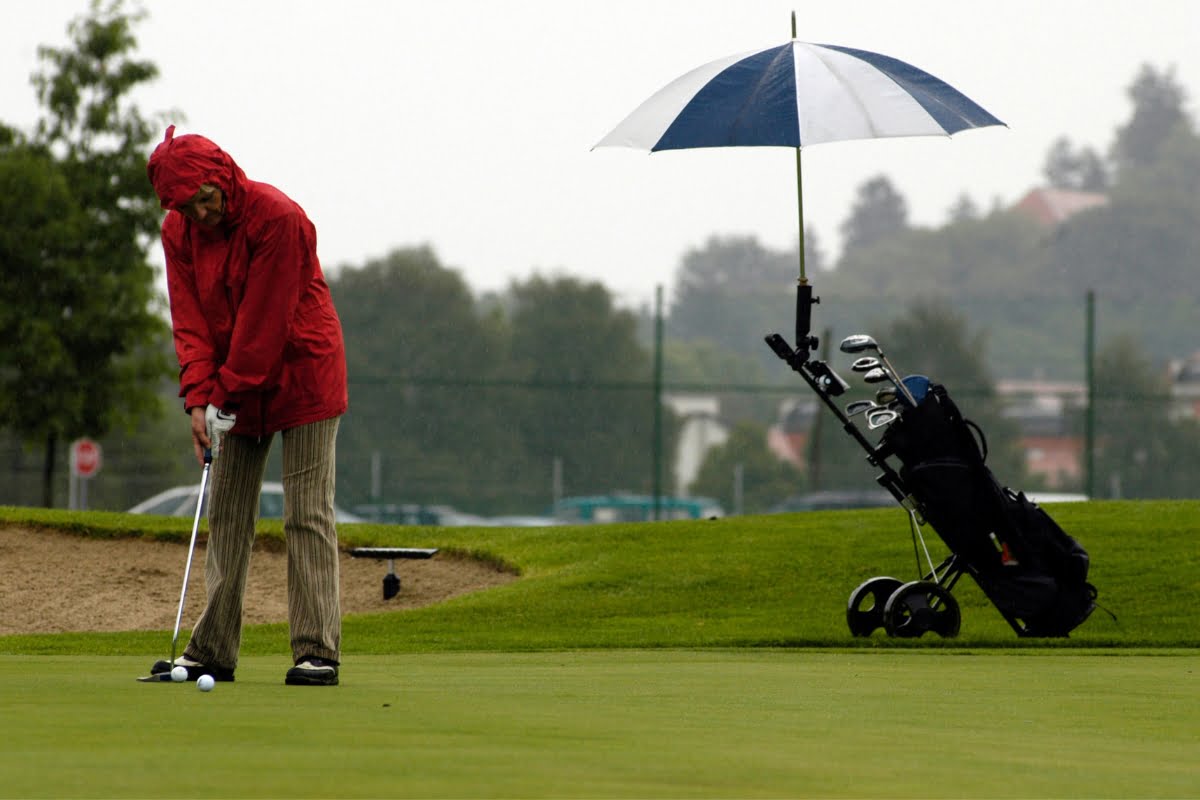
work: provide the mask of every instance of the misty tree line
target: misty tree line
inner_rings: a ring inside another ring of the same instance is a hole
[[[1196,304],[1190,276],[1200,254],[1200,148],[1174,74],[1145,67],[1129,89],[1134,111],[1104,157],[1061,138],[1047,151],[1046,178],[1052,186],[1105,192],[1111,201],[1051,233],[1002,208],[982,212],[964,195],[936,230],[911,227],[902,195],[883,175],[864,184],[842,230],[846,247],[832,264],[809,231],[807,260],[822,302],[814,325],[827,341],[868,326],[898,363],[944,381],[988,434],[997,473],[1024,481],[1015,430],[995,392],[995,378],[1051,371],[1080,380],[1081,293],[1091,287],[1102,293],[1102,330],[1121,332],[1101,347],[1098,474],[1118,476],[1122,496],[1192,495],[1184,477],[1198,449],[1194,422],[1169,418],[1161,361],[1196,350],[1189,324]],[[196,480],[186,421],[177,400],[170,334],[149,261],[161,213],[145,178],[145,155],[162,126],[161,115],[143,116],[129,93],[158,74],[154,65],[136,58],[136,15],[114,1],[72,22],[70,46],[41,49],[43,67],[33,81],[44,117],[27,133],[0,124],[0,275],[5,301],[0,310],[0,448],[4,503],[64,505],[66,443],[85,434],[103,443],[106,462],[90,493],[93,507],[121,509],[164,487]],[[653,310],[621,309],[603,285],[564,276],[536,276],[480,297],[428,247],[406,247],[362,265],[345,265],[328,276],[346,334],[351,400],[339,440],[339,502],[438,502],[480,513],[535,513],[544,510],[556,490],[568,494],[651,489],[655,446],[671,454],[680,422],[667,414],[662,441],[654,441]],[[796,254],[767,250],[750,237],[715,237],[684,256],[675,275],[663,356],[666,390],[717,394],[733,435],[712,452],[692,490],[732,503],[732,468],[742,467],[746,511],[758,511],[809,487],[810,479],[766,450],[766,428],[776,421],[781,401],[799,394],[794,377],[764,346],[762,336],[791,325]],[[822,487],[869,485],[871,473],[833,425],[820,430]]]

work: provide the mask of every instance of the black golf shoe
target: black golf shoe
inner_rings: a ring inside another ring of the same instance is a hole
[[[292,685],[332,686],[338,684],[338,661],[313,657],[305,657],[300,660],[286,673],[285,684]]]
[[[184,666],[187,670],[187,680],[195,681],[202,675],[211,675],[215,681],[228,682],[234,682],[234,670],[218,667],[209,666],[184,656],[176,658],[174,664],[166,660],[160,660],[154,663],[151,669],[151,675],[157,675],[171,673],[173,666]]]

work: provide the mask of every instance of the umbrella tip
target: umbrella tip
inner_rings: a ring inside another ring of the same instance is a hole
[[[791,35],[794,40],[797,36],[796,15],[795,10],[791,10]]]

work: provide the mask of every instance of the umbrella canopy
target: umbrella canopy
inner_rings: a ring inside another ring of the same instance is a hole
[[[595,146],[627,146],[652,151],[714,147],[781,146],[795,148],[799,226],[799,275],[796,328],[798,348],[815,343],[808,332],[813,295],[805,273],[804,212],[800,153],[804,146],[847,140],[936,135],[947,136],[969,129],[1005,124],[947,83],[910,64],[888,56],[847,47],[807,43],[795,40],[795,18],[792,14],[792,41],[781,46],[735,55],[705,64],[673,81],[643,103]]]
[[[649,98],[595,146],[629,146],[653,151],[728,146],[804,146],[845,140],[953,134],[968,129],[1005,124],[946,82],[903,61],[877,53],[840,46],[791,41],[785,45],[719,59],[683,75]]]

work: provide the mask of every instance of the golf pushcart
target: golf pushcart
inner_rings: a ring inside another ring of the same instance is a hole
[[[797,294],[797,347],[793,348],[778,332],[765,338],[777,356],[799,374],[866,453],[866,461],[881,472],[875,480],[892,495],[908,515],[920,578],[909,582],[885,576],[871,578],[854,589],[848,602],[847,621],[853,635],[866,636],[881,628],[894,637],[919,637],[929,630],[948,638],[959,634],[961,613],[952,591],[964,573],[971,576],[1019,637],[1064,637],[1088,618],[1095,607],[1096,590],[1088,581],[1088,553],[1033,501],[999,483],[986,464],[987,444],[982,431],[962,415],[944,387],[921,376],[900,377],[871,336],[853,335],[841,341],[841,352],[859,356],[850,367],[868,383],[882,384],[875,401],[857,400],[842,409],[835,400],[850,387],[826,362],[810,357],[818,342],[809,332],[812,287],[802,283]],[[928,523],[950,549],[950,556],[934,565],[920,529]],[[872,443],[867,434],[877,433],[879,440]],[[929,568],[921,567],[921,549]]]

